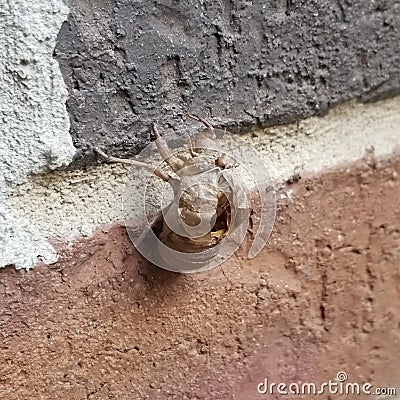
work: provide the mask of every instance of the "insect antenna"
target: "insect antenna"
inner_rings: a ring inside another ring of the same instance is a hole
[[[205,119],[196,115],[187,113],[186,115],[188,118],[198,122],[204,123],[202,124],[204,125],[214,133],[214,127]]]

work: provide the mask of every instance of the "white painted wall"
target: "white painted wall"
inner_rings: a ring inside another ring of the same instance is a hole
[[[0,173],[0,266],[14,263],[17,268],[30,268],[40,260],[47,262],[54,262],[58,256],[34,221],[14,217],[11,212],[8,197],[13,187],[26,181],[31,173],[42,173],[70,163],[75,153],[75,149],[69,131],[69,119],[65,105],[68,94],[61,75],[57,61],[52,58],[58,32],[68,13],[68,9],[61,0],[47,0],[43,2],[34,0],[0,0]]]

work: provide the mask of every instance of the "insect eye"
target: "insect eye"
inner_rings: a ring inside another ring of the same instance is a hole
[[[215,160],[215,165],[219,167],[224,169],[226,166],[224,162],[222,161],[220,157],[216,159]]]

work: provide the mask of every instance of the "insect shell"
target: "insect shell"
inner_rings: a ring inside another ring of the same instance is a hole
[[[198,253],[217,245],[249,216],[249,209],[243,187],[235,181],[229,171],[230,166],[226,163],[224,154],[218,153],[215,141],[215,130],[209,122],[198,116],[188,115],[189,118],[202,123],[207,128],[197,135],[189,150],[183,153],[172,153],[165,140],[159,133],[157,127],[153,125],[157,149],[162,158],[175,174],[176,178],[162,170],[141,162],[117,158],[108,156],[100,150],[95,149],[107,162],[118,162],[150,169],[155,175],[169,184],[173,190],[173,200],[158,216],[153,222],[152,228],[162,243],[173,250],[185,253]]]

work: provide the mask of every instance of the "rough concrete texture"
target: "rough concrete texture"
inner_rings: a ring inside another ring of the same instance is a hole
[[[70,163],[73,158],[75,151],[69,131],[70,124],[65,104],[68,93],[64,84],[57,61],[52,58],[58,32],[69,11],[60,0],[54,0],[43,2],[21,0],[12,2],[1,0],[0,5],[0,48],[1,53],[0,74],[0,197],[0,266],[12,263],[19,267],[30,268],[41,258],[49,262],[56,260],[56,253],[30,221],[18,220],[12,216],[7,201],[7,195],[11,187],[24,181],[30,173],[45,172]]]
[[[69,132],[69,120],[65,105],[68,94],[57,62],[52,56],[59,30],[69,11],[60,0],[52,0],[44,3],[24,0],[10,2],[2,1],[0,14],[1,22],[0,47],[2,52],[2,61],[0,65],[0,109],[2,141],[0,143],[0,173],[8,184],[22,183],[27,174],[47,171],[70,163],[75,152]]]
[[[29,399],[207,400],[318,399],[393,399],[389,396],[303,396],[257,395],[257,385],[266,378],[271,382],[335,382],[337,371],[346,371],[349,382],[361,383],[371,382],[374,391],[377,387],[396,387],[399,395],[400,345],[400,156],[384,162],[368,157],[359,165],[304,179],[291,185],[292,199],[281,199],[274,232],[268,245],[258,257],[252,260],[245,260],[246,246],[221,267],[200,275],[191,276],[174,274],[151,266],[137,254],[122,227],[113,227],[67,249],[56,266],[42,266],[26,272],[8,268],[0,271],[0,398],[9,400]]]
[[[380,102],[367,104],[352,102],[337,107],[324,117],[312,117],[294,124],[270,128],[243,135],[244,139],[254,145],[276,183],[280,184],[296,173],[305,174],[315,173],[342,163],[347,163],[362,158],[368,148],[374,147],[376,156],[387,156],[400,144],[400,96]],[[108,224],[122,219],[122,194],[129,169],[118,165],[101,165],[83,170],[63,171],[55,171],[49,174],[34,176],[26,183],[14,189],[10,201],[15,217],[28,219],[40,229],[42,237],[65,239],[69,242],[80,235],[89,236],[93,229],[101,224]],[[142,184],[138,170],[137,176],[138,184]],[[142,212],[140,203],[137,212]]]
[[[94,145],[100,145],[110,152],[136,153],[149,140],[151,123],[158,119],[174,127],[182,123],[183,112],[187,110],[214,119],[219,125],[241,130],[290,122],[315,114],[322,113],[338,103],[357,97],[367,100],[392,95],[400,90],[400,57],[398,47],[400,40],[400,5],[397,0],[313,1],[262,0],[186,1],[70,0],[70,16],[60,32],[56,54],[69,90],[68,109],[72,119],[71,131],[75,144],[87,158],[82,163],[93,162],[91,152]]]

